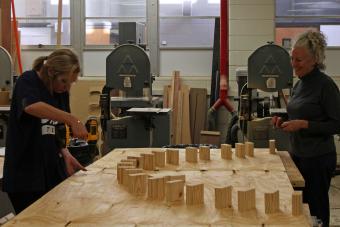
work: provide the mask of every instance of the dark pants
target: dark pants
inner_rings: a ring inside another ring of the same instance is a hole
[[[17,214],[18,214],[23,210],[33,203],[41,197],[47,192],[28,192],[12,193],[8,193],[8,195],[11,201],[13,207],[16,213]]]
[[[303,188],[303,202],[308,203],[311,215],[315,216],[323,221],[323,226],[328,227],[329,225],[330,210],[328,192],[330,187],[331,179],[335,170],[336,166],[336,152],[331,153],[316,157],[308,158],[298,157],[292,154],[292,158],[304,178],[305,182],[305,188]]]

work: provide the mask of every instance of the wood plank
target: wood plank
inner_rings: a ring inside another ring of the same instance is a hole
[[[276,153],[278,153],[286,169],[287,174],[293,187],[305,187],[305,182],[303,177],[293,161],[287,151],[280,151]]]
[[[181,90],[183,94],[182,99],[182,118],[181,129],[181,143],[184,144],[191,144],[192,142],[191,138],[190,125],[189,97],[189,92],[190,88],[186,85],[185,85],[183,86],[182,86]]]
[[[201,143],[200,142],[200,132],[205,129],[207,110],[207,91],[206,89],[196,88],[191,88],[190,91],[190,125],[191,131],[192,143],[197,144]]]
[[[169,102],[171,87],[170,85],[165,85],[163,88],[163,108],[169,108]]]
[[[181,85],[180,82],[180,72],[178,71],[174,71],[173,74],[172,82],[171,87],[171,95],[169,101],[169,107],[172,108],[172,133],[171,142],[172,144],[176,144],[177,125],[178,113],[178,98]]]
[[[182,117],[183,111],[182,112],[183,102],[183,94],[184,94],[182,90],[179,90],[178,93],[177,100],[173,102],[176,102],[177,106],[176,113],[175,112],[173,116],[176,116],[176,122],[174,130],[175,143],[173,144],[181,144],[182,134],[182,125],[183,115]]]

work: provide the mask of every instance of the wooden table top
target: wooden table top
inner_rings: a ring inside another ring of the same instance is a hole
[[[243,159],[233,157],[233,160],[221,160],[219,149],[211,149],[211,161],[200,161],[196,164],[185,162],[184,151],[180,151],[180,166],[168,165],[155,171],[145,171],[151,176],[161,176],[175,174],[186,175],[186,183],[197,182],[204,182],[204,205],[196,206],[186,206],[185,201],[174,204],[169,204],[164,201],[150,201],[144,196],[136,196],[129,193],[126,188],[118,183],[116,178],[117,164],[129,155],[134,156],[160,149],[140,148],[138,149],[117,149],[111,152],[101,159],[89,166],[87,172],[82,171],[68,178],[9,222],[5,226],[119,226],[245,226],[310,226],[311,224],[308,206],[304,206],[304,214],[299,216],[291,216],[291,195],[294,190],[287,175],[291,171],[287,171],[280,158],[289,159],[288,155],[269,154],[266,149],[255,149],[255,157]],[[216,209],[214,205],[214,187],[229,185],[233,186],[232,203],[232,208],[226,209]],[[239,212],[237,206],[237,191],[252,188],[256,189],[256,209],[245,212]],[[279,191],[280,201],[280,212],[270,215],[264,213],[264,192]]]

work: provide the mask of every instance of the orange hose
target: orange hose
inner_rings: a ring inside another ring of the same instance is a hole
[[[14,0],[11,0],[12,11],[13,17],[13,29],[15,37],[16,52],[18,60],[19,70],[21,76],[23,70],[22,69],[21,54],[19,42],[18,28],[17,26],[16,17],[15,13]]]

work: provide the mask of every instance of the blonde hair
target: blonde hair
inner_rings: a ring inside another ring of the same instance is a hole
[[[325,49],[327,45],[326,39],[323,33],[316,31],[307,31],[299,36],[294,45],[294,48],[299,47],[303,47],[307,49],[312,55],[315,58],[316,62],[316,67],[322,70],[326,68],[324,61],[325,61]]]
[[[40,75],[45,85],[50,92],[53,93],[53,89],[52,85],[54,80],[60,75],[65,74],[69,74],[70,76],[74,73],[80,73],[80,67],[79,60],[77,56],[74,52],[69,49],[58,49],[54,51],[48,56],[43,56],[36,59],[33,64],[32,69],[40,73]]]

